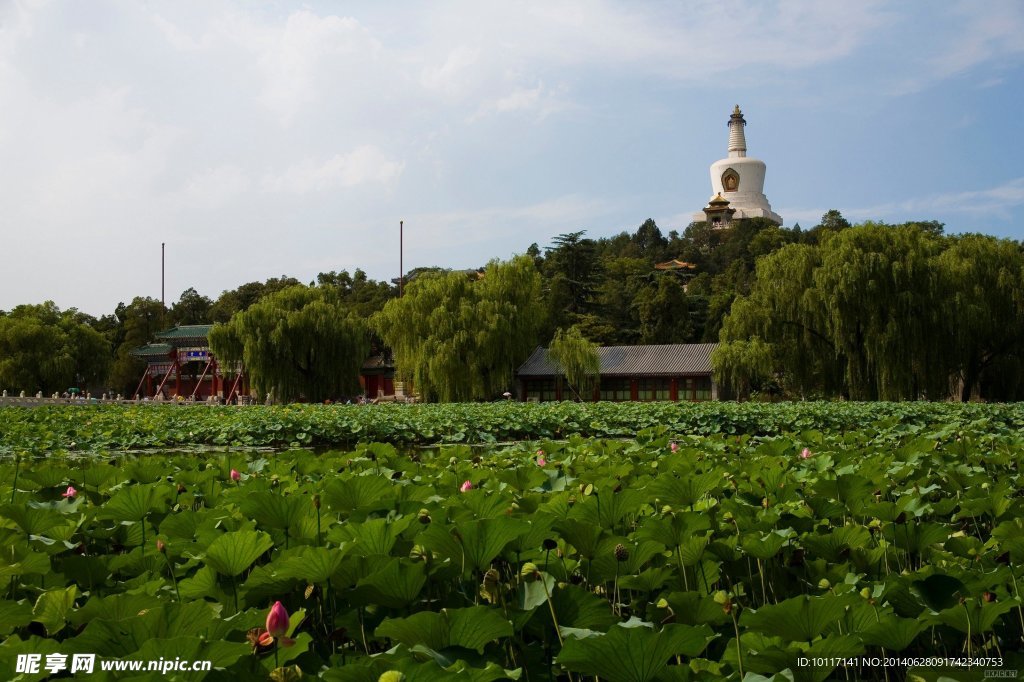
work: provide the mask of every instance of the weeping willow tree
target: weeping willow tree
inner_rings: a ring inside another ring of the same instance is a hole
[[[243,312],[237,313],[227,323],[215,325],[209,335],[211,351],[224,363],[243,362],[257,391],[273,393],[278,400],[291,401],[302,397],[315,402],[359,392],[359,371],[369,351],[368,335],[364,321],[330,298],[324,288],[309,288],[299,285],[287,288],[263,298]]]
[[[942,264],[949,270],[964,259],[957,250],[952,258],[938,258],[950,242],[915,224],[897,226],[867,223],[827,236],[819,245],[790,245],[757,260],[755,282],[748,296],[737,298],[723,324],[719,347],[711,358],[719,380],[728,380],[738,391],[773,377],[786,392],[841,394],[857,400],[898,400],[947,397],[949,383],[951,347],[949,325],[977,327],[969,314],[956,315],[949,291],[963,290],[968,280],[984,278],[981,272],[965,266],[964,273],[947,278],[960,284],[942,287]],[[1017,245],[1002,248],[1007,256],[1004,281],[995,276],[985,281],[994,292],[999,281],[1010,282],[1020,270],[1010,257]],[[995,310],[1008,311],[1012,306],[1003,305]],[[993,293],[978,297],[993,301]],[[1006,320],[1006,313],[994,315]]]
[[[490,398],[510,388],[515,369],[535,347],[543,315],[540,277],[530,256],[520,256],[507,262],[491,261],[482,276],[446,272],[421,275],[408,285],[402,298],[389,301],[382,310],[371,318],[371,325],[392,350],[399,377],[411,383],[424,400],[463,401]]]
[[[729,386],[741,397],[755,390],[779,389],[794,394],[837,393],[843,388],[841,359],[837,356],[834,343],[825,326],[824,307],[818,290],[814,288],[814,274],[820,265],[819,247],[802,244],[792,244],[759,259],[756,266],[756,279],[749,295],[737,297],[723,323],[719,343],[711,358],[717,383]]]
[[[597,345],[586,339],[576,325],[567,330],[557,329],[549,348],[549,357],[558,367],[561,374],[578,400],[590,399],[600,379],[600,359],[598,354]]]

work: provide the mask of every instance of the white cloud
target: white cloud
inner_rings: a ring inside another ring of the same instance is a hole
[[[1024,52],[1024,42],[1020,39],[1024,31],[1024,6],[1017,0],[992,0],[980,6],[975,2],[959,2],[950,14],[960,29],[958,35],[931,60],[939,77],[961,74],[981,64]]]
[[[319,16],[308,10],[301,10],[290,15],[281,29],[252,28],[241,33],[258,56],[258,62],[265,75],[265,84],[259,99],[280,116],[283,125],[291,125],[300,112],[318,101],[326,93],[339,85],[326,76],[354,75],[355,67],[372,60],[380,48],[379,42],[353,17]]]
[[[264,178],[263,185],[266,190],[300,194],[352,187],[365,184],[387,184],[397,179],[404,168],[404,163],[390,158],[379,149],[371,145],[363,145],[346,154],[338,154],[323,162],[307,161],[291,166],[281,173],[268,175]]]
[[[250,190],[252,182],[245,170],[235,165],[228,164],[212,168],[203,169],[189,179],[183,188],[179,201],[186,206],[193,206],[201,208],[215,208],[229,203]]]
[[[481,49],[461,45],[452,49],[446,56],[443,63],[439,66],[425,66],[421,72],[420,82],[426,89],[440,92],[446,95],[451,95],[462,91],[467,82],[471,77],[480,61]]]

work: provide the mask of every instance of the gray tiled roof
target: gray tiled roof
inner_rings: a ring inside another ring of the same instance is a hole
[[[598,347],[601,376],[668,376],[709,375],[711,371],[710,355],[718,344],[676,344]],[[531,356],[517,371],[517,375],[522,377],[537,376],[554,376],[558,370],[549,357],[547,349],[538,347]]]
[[[213,325],[207,324],[202,325],[179,325],[169,329],[156,333],[155,336],[158,339],[206,339]]]
[[[172,352],[173,346],[169,344],[160,343],[156,344],[149,344],[130,350],[129,354],[136,357],[158,357],[165,358]]]

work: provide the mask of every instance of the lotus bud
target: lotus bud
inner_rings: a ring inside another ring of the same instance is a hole
[[[238,470],[234,469],[231,469],[229,475],[231,479],[232,480],[236,482],[240,481],[241,476]]]
[[[464,493],[472,489],[473,485],[470,480],[466,480],[460,487],[460,492]]]
[[[618,562],[624,562],[628,560],[630,555],[627,547],[619,542],[614,548],[614,556]]]
[[[806,447],[802,449],[801,455],[800,455],[802,459],[807,459],[811,457],[812,453],[810,449]]]
[[[159,553],[166,554],[166,545],[164,541],[160,539],[156,539],[156,548]]]
[[[319,494],[315,494],[312,499],[313,507],[318,510],[321,509],[321,499]]]
[[[677,443],[678,442],[672,441],[670,445],[670,450],[672,453],[676,453],[678,451],[679,447]]]
[[[730,614],[732,610],[732,601],[730,596],[725,590],[718,590],[713,596],[714,601],[720,605],[725,614]]]
[[[64,498],[71,499],[76,497],[78,491],[72,486],[68,486],[65,492],[60,495]]]
[[[268,633],[273,637],[282,637],[287,633],[289,626],[289,617],[286,610],[280,601],[276,601],[269,611],[266,622],[266,628]]]

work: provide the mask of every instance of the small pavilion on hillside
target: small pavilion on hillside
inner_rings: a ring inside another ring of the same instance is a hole
[[[702,401],[719,399],[719,387],[713,382],[710,356],[717,344],[682,344],[615,346],[597,348],[600,363],[599,382],[592,395],[578,396],[585,400],[634,401]],[[572,400],[577,398],[545,348],[537,348],[531,356],[516,372],[519,384],[519,400],[526,401]]]
[[[209,348],[208,335],[212,325],[179,325],[155,334],[155,342],[132,350],[131,355],[145,361],[147,367],[135,393],[150,397],[177,398],[205,400],[215,397],[230,402],[241,396],[248,396],[250,391],[248,379],[241,366],[226,367],[219,363]]]

